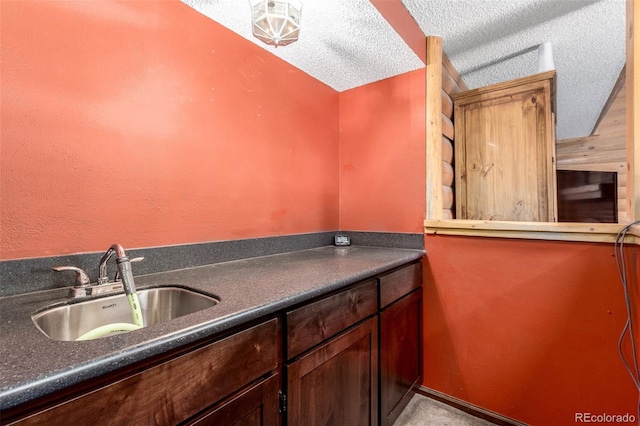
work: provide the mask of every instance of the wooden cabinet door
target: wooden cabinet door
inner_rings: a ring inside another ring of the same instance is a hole
[[[279,376],[276,374],[231,397],[227,400],[198,416],[194,419],[184,423],[184,425],[213,426],[276,426],[280,425],[279,404]]]
[[[378,341],[377,318],[374,317],[317,347],[286,367],[288,388],[288,396],[287,417],[289,426],[323,426],[361,426],[377,425],[378,421]]]
[[[422,289],[419,288],[382,311],[380,317],[380,396],[381,424],[390,426],[394,422],[413,396],[415,387],[419,385],[419,381],[421,377],[421,329]]]
[[[554,125],[552,117],[552,83],[555,73],[551,72],[459,93],[454,96],[455,112],[456,219],[547,222],[555,221],[555,152]]]

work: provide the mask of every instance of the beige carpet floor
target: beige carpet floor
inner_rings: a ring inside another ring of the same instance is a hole
[[[491,426],[495,426],[491,423],[429,398],[416,394],[412,399],[394,424],[394,426]]]

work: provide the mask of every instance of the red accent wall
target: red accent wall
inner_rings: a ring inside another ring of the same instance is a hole
[[[426,235],[425,245],[428,256],[425,262],[424,359],[424,385],[428,387],[514,419],[534,425],[575,425],[575,413],[608,414],[632,414],[637,417],[637,392],[618,354],[618,339],[626,320],[626,309],[612,244],[518,240]],[[629,248],[632,286],[636,286],[637,247]]]
[[[345,91],[340,93],[340,172],[339,211],[340,229],[366,231],[421,233],[426,210],[425,190],[425,68],[414,71]]]
[[[338,226],[338,92],[177,1],[77,1],[2,1],[1,117],[0,188],[1,201],[0,259],[10,259],[102,250],[116,241],[129,248],[336,230]]]

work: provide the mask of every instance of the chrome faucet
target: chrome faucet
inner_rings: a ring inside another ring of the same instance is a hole
[[[109,282],[107,274],[107,263],[114,253],[116,254],[116,261],[118,265],[118,270],[114,278],[114,282],[122,279],[122,268],[120,265],[124,262],[128,262],[132,263],[144,260],[144,257],[137,257],[129,259],[126,255],[122,246],[118,244],[113,244],[110,248],[103,256],[100,261],[99,268],[98,285],[105,284]]]
[[[113,244],[102,257],[100,261],[99,266],[98,285],[108,283],[107,268],[107,263],[115,252],[118,258],[123,258],[128,259],[122,246],[118,244]]]
[[[113,244],[102,257],[99,264],[99,273],[97,283],[91,284],[87,273],[81,269],[71,266],[58,266],[53,268],[54,271],[74,271],[76,274],[76,284],[71,288],[70,297],[81,297],[100,294],[110,293],[124,290],[128,294],[135,292],[135,286],[131,267],[131,263],[143,260],[143,257],[138,257],[131,259],[128,258],[123,248],[120,244]],[[107,263],[114,253],[116,254],[116,260],[118,271],[113,282],[109,282],[107,275]],[[120,277],[121,281],[117,281]]]
[[[127,256],[123,248],[120,244],[113,244],[102,257],[100,261],[99,268],[98,285],[108,283],[107,270],[107,263],[114,253],[116,254],[116,260],[118,271],[126,291],[128,290],[127,287],[133,286],[133,276],[131,268],[131,261]]]

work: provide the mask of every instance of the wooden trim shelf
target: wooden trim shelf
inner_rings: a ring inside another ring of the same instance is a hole
[[[452,235],[529,239],[564,241],[577,241],[613,243],[621,229],[625,227],[625,224],[566,223],[531,222],[495,221],[471,220],[462,220],[458,219],[448,220],[426,220],[424,222],[425,234]],[[629,243],[640,244],[640,226],[634,226],[628,232],[625,242]]]

